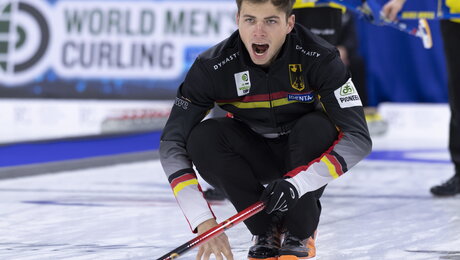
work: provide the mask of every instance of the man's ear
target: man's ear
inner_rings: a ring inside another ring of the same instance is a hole
[[[235,16],[235,19],[236,25],[239,25],[239,20],[240,16],[238,11]]]
[[[290,33],[294,27],[295,23],[295,15],[293,14],[291,14],[288,19],[287,23],[288,29],[287,33]]]

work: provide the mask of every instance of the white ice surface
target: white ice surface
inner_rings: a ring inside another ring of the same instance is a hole
[[[178,206],[158,160],[98,168],[0,181],[0,259],[99,259],[155,259],[194,237]],[[450,163],[427,163],[366,160],[329,185],[322,199],[323,211],[318,232],[317,247],[317,259],[323,260],[430,259],[460,259],[460,196],[449,198],[433,198],[428,189],[452,176],[453,168]],[[244,260],[251,242],[251,236],[242,223],[227,231],[236,260]],[[375,140],[375,149],[385,148],[426,149],[419,140],[400,143],[383,138]],[[219,222],[236,213],[229,202],[213,206]],[[428,148],[438,151],[446,148],[443,142],[437,145],[429,143]],[[195,249],[179,259],[194,259]]]

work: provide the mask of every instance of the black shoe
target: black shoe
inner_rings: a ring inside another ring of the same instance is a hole
[[[305,239],[301,239],[287,232],[284,239],[283,243],[279,251],[279,255],[278,260],[284,260],[305,259],[315,259],[316,255],[315,240],[316,233],[312,236]]]
[[[444,183],[440,185],[435,186],[430,189],[431,193],[436,196],[452,196],[460,193],[460,175],[457,174],[452,177]]]
[[[255,244],[249,248],[248,257],[249,260],[277,260],[277,255],[278,257],[279,250],[281,243],[281,231],[277,226],[273,225],[267,232],[266,234],[262,235],[255,236]]]
[[[205,191],[204,192],[204,198],[208,201],[222,201],[226,199],[226,194],[225,196],[224,192],[219,189],[214,188],[210,188]]]

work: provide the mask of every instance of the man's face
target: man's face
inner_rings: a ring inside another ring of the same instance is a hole
[[[292,30],[295,22],[294,16],[292,15],[286,20],[286,13],[276,8],[270,1],[260,4],[256,4],[245,1],[243,1],[239,12],[236,17],[240,36],[253,62],[258,65],[267,66],[276,58],[285,40],[286,35]]]

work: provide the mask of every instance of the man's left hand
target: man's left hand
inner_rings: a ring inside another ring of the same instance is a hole
[[[266,206],[265,210],[269,215],[274,211],[279,211],[284,212],[294,207],[299,198],[299,194],[294,185],[287,181],[283,179],[279,179],[274,181],[267,186],[263,192],[260,199],[261,201],[265,202]]]

